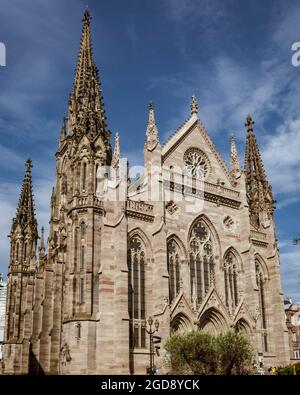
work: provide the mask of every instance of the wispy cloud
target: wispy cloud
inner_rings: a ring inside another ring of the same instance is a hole
[[[168,14],[175,20],[180,22],[190,20],[196,21],[200,20],[205,23],[205,27],[209,24],[211,25],[213,21],[217,22],[219,19],[224,17],[227,13],[228,8],[226,6],[223,1],[217,0],[201,0],[201,3],[197,0],[166,0],[165,6],[166,6]]]
[[[292,296],[296,301],[300,302],[300,250],[299,246],[292,246],[290,247],[286,247],[280,254],[282,279],[283,287],[287,296]]]

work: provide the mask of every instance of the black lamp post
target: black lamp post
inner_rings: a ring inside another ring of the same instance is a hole
[[[153,323],[153,318],[151,317],[149,317],[147,321],[149,326],[149,330],[145,324],[145,329],[147,333],[150,337],[150,367],[151,368],[147,369],[147,374],[152,375],[156,374],[155,373],[154,364],[154,350],[153,335],[158,331],[159,327],[159,322],[157,319]],[[153,324],[154,323],[154,327],[152,330]]]

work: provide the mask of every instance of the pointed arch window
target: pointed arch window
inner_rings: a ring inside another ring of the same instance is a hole
[[[83,163],[82,174],[82,188],[83,192],[85,192],[87,188],[87,163],[85,162]]]
[[[85,260],[85,249],[84,245],[82,245],[80,251],[80,269],[83,269],[84,268]]]
[[[83,304],[84,302],[84,278],[80,278],[80,285],[79,294],[80,292],[79,298],[80,304]]]
[[[11,284],[9,299],[9,314],[8,318],[7,337],[9,338],[13,337],[14,333],[14,329],[15,311],[16,304],[17,290],[17,284],[15,280],[12,285]]]
[[[98,175],[97,177],[98,173],[99,165],[97,164],[95,168],[95,193],[97,193],[98,189]]]
[[[226,304],[231,310],[237,307],[239,301],[238,290],[238,263],[236,257],[231,250],[225,254],[224,260],[224,272],[225,292],[225,296]]]
[[[85,240],[86,230],[86,226],[84,221],[83,220],[80,224],[79,228],[80,238],[80,268],[81,270],[84,269],[85,261]]]
[[[194,225],[191,232],[189,243],[189,253],[190,275],[190,280],[191,298],[194,305],[199,305],[204,298],[214,280],[214,243],[212,235],[209,229],[203,220],[198,220]]]
[[[267,352],[268,350],[268,344],[267,331],[266,333],[267,327],[266,305],[265,303],[266,287],[266,283],[264,273],[260,262],[257,258],[255,261],[256,277],[256,282],[258,290],[259,306],[261,318],[262,340],[264,351]]]
[[[16,252],[15,257],[17,263],[19,259],[19,242],[17,242],[16,245]]]
[[[24,260],[26,263],[27,257],[27,240],[24,245]]]
[[[79,340],[81,339],[81,323],[79,322],[77,322],[76,327],[76,339]]]
[[[173,239],[172,239],[168,241],[167,246],[168,274],[169,272],[169,296],[170,304],[174,299],[179,293],[180,291],[180,254],[179,247],[175,240]]]
[[[135,236],[129,240],[128,261],[128,306],[130,322],[130,337],[131,341],[130,348],[145,348],[145,329],[144,325],[145,315],[145,249],[142,240],[137,236]]]
[[[83,220],[80,224],[80,233],[81,239],[84,239],[85,237],[86,230],[86,226],[84,221]]]
[[[61,193],[65,195],[67,194],[67,178],[66,174],[64,174],[62,175],[61,186]]]

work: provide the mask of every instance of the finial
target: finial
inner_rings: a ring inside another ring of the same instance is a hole
[[[82,20],[83,22],[88,24],[90,23],[91,17],[89,11],[88,6],[85,7],[84,15]]]
[[[255,122],[253,120],[250,114],[249,113],[246,119],[245,127],[246,127],[248,132],[253,131],[253,126]]]
[[[26,162],[26,172],[28,173],[30,172],[32,167],[33,167],[32,165],[32,161],[29,157]]]
[[[41,232],[41,247],[44,247],[44,228],[42,225]]]
[[[40,246],[39,245],[40,256],[43,256],[45,252],[44,237],[44,228],[42,225],[41,231]]]
[[[238,153],[235,141],[235,138],[234,133],[231,133],[230,138],[231,146],[230,165],[232,174],[237,178],[240,174],[240,165]]]
[[[190,108],[191,110],[191,114],[197,114],[198,112],[198,104],[197,99],[195,95],[194,94],[191,98]]]
[[[118,167],[120,160],[121,155],[120,148],[120,139],[119,134],[120,133],[116,132],[115,137],[114,151],[112,159],[112,165],[114,168]]]
[[[150,100],[149,107],[149,116],[147,128],[146,133],[146,143],[145,143],[148,150],[151,151],[156,147],[159,141],[158,136],[158,132],[155,119],[154,106],[153,102],[151,101]]]

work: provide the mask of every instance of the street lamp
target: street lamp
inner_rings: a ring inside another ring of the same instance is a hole
[[[151,317],[149,317],[147,321],[149,326],[149,330],[147,327],[145,322],[145,329],[147,333],[150,337],[150,366],[147,370],[147,374],[152,375],[156,373],[156,369],[154,367],[154,348],[153,335],[158,331],[159,327],[159,321],[156,319],[154,323],[154,329],[153,326],[153,318]],[[157,340],[161,341],[161,338],[160,338],[157,336],[156,335]]]

